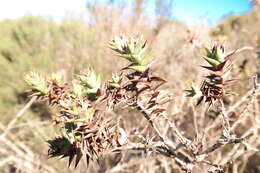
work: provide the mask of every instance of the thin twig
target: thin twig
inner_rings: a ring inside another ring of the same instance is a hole
[[[237,49],[228,53],[227,54],[225,58],[225,59],[233,55],[241,52],[247,50],[254,50],[254,48],[249,46],[244,46],[244,47]]]
[[[225,132],[228,132],[223,134],[225,135],[228,135],[229,136],[231,132],[230,124],[228,118],[228,114],[227,116],[226,110],[224,105],[223,100],[220,101],[221,105],[221,113],[223,120],[223,125]]]
[[[7,126],[5,130],[5,132],[0,136],[5,136],[10,130],[19,118],[23,116],[24,114],[30,107],[36,99],[37,97],[35,96],[33,97],[32,97],[30,101],[16,114],[15,118],[12,119],[12,120]]]
[[[247,111],[249,106],[253,104],[254,98],[256,98],[257,84],[257,77],[256,75],[253,79],[254,84],[253,85],[253,89],[249,91],[252,91],[250,92],[248,100],[249,100],[242,112],[241,112],[238,120],[234,122],[235,123],[231,126],[231,130],[234,130],[237,126],[237,125],[243,121],[244,121],[245,116],[244,115],[246,111]]]
[[[197,138],[199,135],[198,125],[197,118],[197,114],[195,110],[193,103],[191,106],[192,108],[193,115],[193,119],[194,127],[196,134]]]

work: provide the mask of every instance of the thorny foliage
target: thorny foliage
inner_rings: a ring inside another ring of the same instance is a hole
[[[226,55],[225,50],[223,45],[214,45],[212,49],[210,50],[206,47],[205,46],[206,56],[202,58],[204,58],[210,66],[201,66],[211,72],[206,76],[200,89],[196,88],[192,86],[191,90],[187,90],[185,91],[189,92],[188,96],[193,97],[199,97],[199,99],[197,103],[198,106],[202,101],[209,102],[209,106],[213,106],[216,101],[221,102],[222,102],[224,97],[227,92],[226,91],[226,87],[233,81],[235,80],[231,79],[228,79],[230,70],[231,70],[230,57],[231,54]]]
[[[212,163],[206,159],[209,154],[226,144],[234,144],[241,143],[245,138],[238,138],[232,131],[225,110],[223,99],[227,93],[227,89],[230,83],[235,80],[229,78],[231,63],[230,56],[236,53],[234,51],[226,55],[223,44],[215,44],[212,49],[205,48],[206,55],[203,57],[210,66],[201,66],[209,71],[200,88],[193,86],[188,91],[188,96],[198,98],[197,105],[208,103],[209,107],[216,105],[222,112],[222,122],[223,132],[215,144],[207,148],[202,144],[203,137],[195,136],[193,140],[186,138],[181,131],[177,128],[176,124],[167,117],[164,105],[172,100],[170,95],[158,89],[166,81],[160,77],[151,75],[151,64],[148,63],[148,57],[146,53],[147,47],[146,41],[141,38],[137,39],[120,37],[117,37],[109,43],[109,47],[120,57],[127,60],[131,63],[122,69],[120,75],[113,74],[112,79],[105,84],[102,84],[100,76],[96,74],[93,70],[77,75],[77,78],[72,83],[64,82],[61,76],[57,75],[53,75],[50,79],[46,79],[38,74],[33,72],[26,76],[26,81],[32,87],[31,94],[41,100],[46,101],[52,106],[56,105],[59,109],[59,113],[53,117],[54,123],[62,129],[62,135],[48,141],[49,145],[49,150],[48,155],[51,157],[69,157],[69,166],[76,156],[75,168],[82,158],[86,158],[87,164],[91,160],[99,160],[106,153],[110,151],[122,152],[126,150],[147,150],[148,147],[156,154],[162,155],[174,159],[177,165],[184,171],[189,172],[195,167],[202,163],[209,165],[213,167],[209,172],[226,172],[229,162],[222,165],[217,165]],[[130,108],[138,110],[148,122],[156,135],[143,147],[142,143],[135,143],[129,140],[124,129],[106,117],[106,111],[115,109],[115,107],[122,104]],[[169,138],[170,135],[163,135],[160,128],[159,129],[159,119],[163,120],[170,129],[169,133],[176,137],[176,139]]]

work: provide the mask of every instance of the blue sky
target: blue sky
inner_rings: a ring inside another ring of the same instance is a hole
[[[174,5],[173,14],[178,20],[185,21],[185,23],[192,23],[203,18],[207,18],[208,19],[214,24],[224,16],[232,13],[233,14],[239,14],[244,13],[250,11],[250,2],[247,0],[174,0]]]
[[[14,19],[22,16],[27,14],[38,15],[54,18],[52,19],[56,20],[60,20],[72,16],[82,18],[87,18],[86,13],[85,6],[87,0],[3,0],[0,4],[0,20],[9,19]],[[214,24],[220,19],[224,16],[232,13],[235,14],[239,14],[244,13],[250,11],[250,4],[248,0],[173,0],[174,5],[173,10],[173,14],[174,18],[187,24],[192,24],[196,23],[202,19],[207,19]],[[93,2],[95,0],[88,0]]]

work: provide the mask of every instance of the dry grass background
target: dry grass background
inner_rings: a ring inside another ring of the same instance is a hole
[[[230,119],[235,118],[244,111],[243,120],[236,130],[238,134],[244,134],[249,129],[254,131],[254,135],[248,143],[253,143],[255,148],[260,147],[259,131],[260,125],[260,98],[258,91],[252,100],[251,94],[253,86],[252,78],[255,73],[260,71],[260,15],[258,7],[248,14],[227,17],[217,27],[197,26],[189,29],[184,25],[177,22],[168,20],[163,17],[157,19],[149,17],[137,10],[130,14],[126,11],[109,6],[96,5],[88,9],[93,21],[88,25],[77,19],[67,19],[58,24],[41,17],[26,16],[19,19],[0,22],[0,140],[0,172],[6,173],[23,172],[50,172],[54,173],[65,172],[117,172],[117,168],[121,172],[178,172],[175,162],[170,159],[157,156],[150,156],[144,153],[137,153],[127,152],[123,155],[117,154],[105,157],[100,166],[96,163],[91,163],[88,169],[82,162],[76,170],[68,168],[66,160],[52,159],[47,159],[48,146],[46,140],[53,138],[58,131],[52,126],[51,115],[56,112],[43,103],[27,99],[25,92],[27,87],[23,79],[29,71],[34,70],[47,74],[54,72],[64,73],[67,79],[71,79],[73,74],[92,66],[104,79],[108,79],[112,72],[118,71],[126,62],[117,60],[107,47],[107,43],[116,35],[138,36],[143,35],[148,40],[150,57],[154,62],[154,73],[162,76],[168,81],[165,88],[173,95],[173,102],[168,108],[169,118],[176,122],[179,128],[184,131],[186,136],[190,137],[194,134],[193,119],[195,113],[192,108],[190,100],[185,97],[183,90],[187,88],[192,81],[199,85],[201,81],[197,79],[205,74],[199,67],[203,50],[199,48],[199,44],[212,45],[213,41],[221,37],[226,37],[227,50],[231,50],[246,46],[255,48],[241,53],[234,57],[236,78],[240,78],[233,88],[236,94],[226,99],[228,110],[233,110]],[[260,155],[249,147],[248,152],[244,152],[244,147],[239,145],[234,148],[228,145],[211,158],[218,164],[232,156],[235,164],[230,166],[230,171],[236,173],[255,173],[260,172]],[[146,128],[148,124],[138,113],[132,110],[119,110],[110,113],[125,129],[129,133],[133,132],[133,128],[140,129]],[[218,113],[213,111],[206,113],[200,106],[197,111],[198,125],[202,127],[206,124],[212,124],[211,128],[207,129],[211,139],[217,138],[218,128],[214,126],[214,122],[218,120]],[[193,43],[189,43],[187,39],[192,37]],[[115,162],[121,159],[120,163]]]

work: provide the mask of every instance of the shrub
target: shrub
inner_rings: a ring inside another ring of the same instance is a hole
[[[201,169],[211,172],[226,172],[239,156],[233,156],[239,149],[240,155],[259,151],[253,143],[258,134],[259,124],[255,123],[245,131],[236,133],[237,126],[244,121],[243,111],[231,121],[230,115],[235,109],[231,107],[227,110],[225,103],[225,99],[230,92],[230,84],[236,80],[232,78],[232,63],[231,56],[243,50],[239,49],[226,54],[223,44],[217,44],[211,49],[205,47],[205,54],[203,58],[210,65],[202,67],[208,71],[200,88],[192,86],[190,90],[186,90],[189,97],[198,98],[197,109],[201,103],[208,113],[214,109],[218,117],[213,124],[207,123],[202,126],[203,120],[195,116],[197,111],[192,107],[194,126],[192,132],[188,132],[188,128],[180,128],[175,120],[171,120],[167,114],[167,106],[172,100],[172,96],[165,90],[158,89],[167,82],[162,78],[152,74],[153,65],[148,61],[147,50],[147,42],[141,38],[137,39],[121,37],[117,37],[109,43],[109,47],[121,58],[126,60],[130,63],[121,70],[119,74],[114,74],[108,82],[102,84],[101,77],[91,69],[85,72],[76,75],[76,79],[71,82],[63,81],[62,76],[54,75],[47,79],[37,73],[32,72],[26,76],[26,81],[32,88],[30,95],[59,108],[59,113],[53,117],[53,121],[60,129],[61,135],[48,141],[49,145],[48,156],[53,157],[68,157],[70,166],[75,157],[75,168],[82,158],[86,158],[87,164],[92,160],[101,161],[103,155],[113,152],[121,153],[131,150],[143,151],[149,155],[158,155],[174,160],[178,169],[191,172]],[[137,131],[134,135],[143,140],[135,141],[131,136],[114,118],[107,116],[108,112],[122,106],[126,109],[132,109],[140,112],[140,116],[144,117],[149,124],[152,131],[144,135]],[[256,99],[257,85],[255,76],[254,86],[250,92],[248,105]],[[210,129],[216,129],[215,136],[210,136]],[[213,160],[215,155],[220,156],[222,161]],[[116,170],[124,167],[117,165]],[[204,116],[209,116],[206,112]]]

